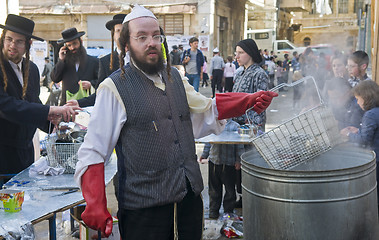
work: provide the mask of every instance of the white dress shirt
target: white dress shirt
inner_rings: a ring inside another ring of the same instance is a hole
[[[76,166],[76,171],[74,177],[79,186],[81,186],[81,177],[90,165],[102,163],[109,159],[118,140],[121,130],[127,119],[125,106],[113,82],[110,78],[106,78],[99,86],[94,107],[92,112],[88,126],[88,130],[83,143],[78,153],[79,160]],[[226,120],[217,120],[218,114],[215,99],[207,98],[194,90],[194,89],[188,82],[187,78],[182,76],[182,80],[184,85],[190,110],[192,123],[193,127],[194,137],[199,138],[213,133],[218,134],[222,132],[226,124]],[[144,74],[153,81],[155,86],[163,90],[165,89],[165,85],[158,75],[153,76]]]
[[[22,60],[17,64],[9,60],[9,62],[12,68],[16,74],[21,85],[23,87],[24,84],[23,79],[23,74],[21,70],[22,68]]]

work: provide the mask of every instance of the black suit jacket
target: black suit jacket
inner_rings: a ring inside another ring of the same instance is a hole
[[[113,51],[113,67],[114,68],[110,69],[110,60],[111,54],[105,55],[106,56],[100,58],[99,60],[99,64],[98,81],[96,87],[96,89],[105,78],[106,78],[119,68],[119,59],[117,51]],[[89,96],[89,97],[78,100],[79,106],[82,107],[92,106],[95,104],[96,94],[96,93],[93,94]]]
[[[40,88],[40,81],[38,67],[30,61],[28,86],[25,98],[22,98],[22,87],[13,69],[8,61],[3,61],[8,80],[6,92],[4,89],[4,81],[3,72],[0,70],[0,173],[12,174],[17,173],[26,168],[34,162],[34,150],[32,140],[36,129],[40,128],[46,131],[48,128],[48,123],[47,119],[49,110],[49,106],[42,105],[39,98]]]
[[[78,71],[76,71],[75,65],[68,64],[66,61],[58,60],[57,64],[55,65],[53,70],[51,74],[52,81],[56,83],[62,81],[62,94],[61,101],[60,105],[64,105],[66,102],[66,89],[72,93],[76,93],[79,89],[79,83],[78,85],[79,80],[83,80],[90,81],[93,87],[96,87],[98,75],[98,62],[97,58],[86,54],[81,60]]]

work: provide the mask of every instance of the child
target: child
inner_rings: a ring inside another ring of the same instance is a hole
[[[276,76],[277,81],[277,85],[281,84],[282,82],[283,84],[283,74],[284,70],[283,69],[283,65],[282,61],[278,60],[280,61],[277,61],[277,65],[275,74]],[[281,89],[278,90],[281,91],[282,87]]]
[[[303,83],[299,83],[293,87],[293,108],[295,109],[299,107],[300,105],[300,101],[302,94],[301,95],[302,91],[301,90]],[[295,71],[292,77],[292,81],[293,83],[303,78],[301,71]]]
[[[235,66],[232,62],[233,60],[232,56],[228,56],[227,58],[227,62],[225,65],[224,71],[225,85],[225,92],[232,92],[233,86],[233,79],[236,72],[236,70]]]
[[[203,72],[203,76],[202,87],[206,88],[207,86],[208,88],[208,84],[207,80],[209,79],[209,77],[207,73],[207,58],[208,57],[204,56]]]
[[[351,86],[354,87],[359,83],[365,80],[370,80],[372,79],[368,77],[366,73],[366,70],[369,64],[369,58],[367,54],[363,51],[356,51],[348,57],[347,67],[350,75],[350,77],[348,80]]]
[[[236,170],[240,169],[241,165],[240,161],[240,157],[244,150],[244,145],[238,144],[211,144],[207,143],[204,147],[203,153],[199,160],[200,164],[209,157],[208,167],[209,203],[209,218],[214,219],[218,218],[222,200],[223,200],[223,204],[224,212],[230,215],[233,214],[236,197],[235,184],[236,174]],[[229,118],[224,131],[236,131],[240,125]],[[223,188],[223,184],[225,187],[225,194],[222,198]]]
[[[342,129],[340,133],[348,138],[350,142],[355,142],[374,151],[376,155],[376,162],[378,166],[379,154],[379,86],[373,81],[363,81],[353,88],[353,93],[357,100],[359,105],[365,112],[362,119],[362,123],[360,129],[353,127],[349,127]],[[379,169],[376,167],[376,172],[377,182],[379,182]],[[379,191],[377,191],[377,196],[379,202]]]
[[[284,59],[282,65],[283,69],[283,73],[282,78],[284,83],[288,83],[288,79],[290,67],[291,60],[290,62],[289,56],[288,54],[284,54]]]
[[[360,126],[364,112],[360,107],[357,102],[357,101],[352,93],[350,85],[345,78],[337,77],[331,80],[327,81],[325,86],[327,94],[326,97],[328,105],[331,107],[334,116],[338,123],[339,130],[351,126],[358,128]]]
[[[266,60],[265,63],[267,66],[267,73],[269,77],[269,84],[268,88],[270,89],[274,87],[275,73],[276,66],[274,62],[274,57],[269,57],[269,60]]]
[[[376,155],[376,160],[378,163],[379,155],[379,86],[373,81],[363,81],[353,88],[353,93],[357,100],[358,104],[365,112],[362,119],[362,123],[360,129],[351,126],[345,128],[341,130],[341,135],[348,137],[349,141],[357,143],[371,149],[375,151]]]

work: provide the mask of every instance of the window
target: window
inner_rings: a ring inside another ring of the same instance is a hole
[[[258,39],[256,40],[261,39],[269,39],[269,33],[268,32],[264,32],[262,33],[255,33],[255,39]]]
[[[159,21],[159,25],[163,28],[166,35],[184,34],[184,19],[183,15],[176,15],[172,14],[170,15],[161,15],[157,16]]]
[[[365,11],[364,6],[365,8],[364,4],[364,0],[355,0],[354,3],[354,13],[359,13],[359,11],[361,8],[363,13]]]
[[[339,0],[338,5],[338,13],[348,13],[348,0]]]
[[[284,42],[278,42],[278,50],[293,49],[288,43]]]

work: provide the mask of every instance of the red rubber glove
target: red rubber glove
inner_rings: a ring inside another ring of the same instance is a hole
[[[216,102],[218,113],[218,118],[219,120],[233,117],[237,117],[243,115],[248,108],[254,107],[254,109],[258,114],[262,112],[271,104],[272,98],[278,96],[278,94],[274,92],[266,91],[260,91],[255,93],[242,93],[236,92],[224,93],[216,94]]]
[[[90,165],[86,171],[83,175],[81,179],[82,183],[81,182],[82,193],[85,200],[87,204],[85,210],[81,216],[86,225],[92,229],[97,230],[101,230],[103,236],[108,237],[112,233],[113,221],[111,216],[107,209],[107,203],[105,191],[104,172],[104,163],[98,163],[100,164]]]
[[[253,110],[259,114],[266,110],[271,103],[271,102],[273,98],[278,96],[278,93],[270,91],[266,91],[266,92],[259,97],[258,97],[255,105],[254,106]]]

